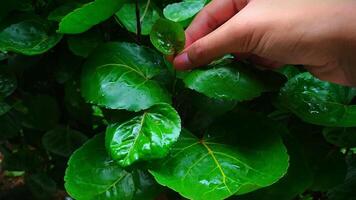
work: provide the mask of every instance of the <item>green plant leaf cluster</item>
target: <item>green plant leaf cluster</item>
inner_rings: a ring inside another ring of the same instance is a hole
[[[182,52],[185,46],[185,27],[210,0],[14,0],[0,2],[0,199],[148,200],[167,199],[217,200],[226,199],[253,200],[295,200],[308,199],[353,200],[355,196],[356,112],[355,89],[322,81],[314,77],[300,66],[289,65],[274,71],[262,70],[250,61],[236,61],[232,55],[227,55],[199,68],[186,71],[176,71],[168,59]]]

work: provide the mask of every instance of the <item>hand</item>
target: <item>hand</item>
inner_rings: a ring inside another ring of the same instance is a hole
[[[346,85],[356,85],[356,1],[352,0],[212,0],[196,17],[186,31],[186,49],[174,59],[174,66],[178,69],[187,69],[204,65],[228,53],[236,53],[240,55],[249,55],[260,63],[275,67],[284,63],[305,65],[306,69],[320,79]]]

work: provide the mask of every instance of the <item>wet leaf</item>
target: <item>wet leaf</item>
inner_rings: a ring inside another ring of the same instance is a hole
[[[153,27],[151,32],[150,34],[150,38],[151,42],[155,47],[157,49],[164,54],[169,55],[173,55],[178,53],[182,50],[183,50],[185,43],[185,35],[184,30],[181,26],[180,24],[164,19],[160,18],[162,19],[157,20]]]
[[[82,74],[81,89],[83,97],[89,102],[112,109],[125,109],[131,111],[137,111],[146,109],[157,103],[170,103],[170,97],[167,91],[159,85],[156,81],[152,80],[153,77],[157,76],[164,67],[162,57],[150,49],[133,44],[127,43],[108,43],[98,48],[92,55],[84,66],[84,70]]]
[[[156,159],[165,157],[173,144],[177,141],[180,131],[181,131],[180,118],[177,112],[169,104],[157,104],[146,111],[141,115],[133,118],[123,123],[120,123],[109,126],[106,132],[106,147],[111,157],[119,163],[123,167],[129,166],[138,161]]]
[[[175,3],[167,5],[164,9],[163,12],[164,16],[168,19],[175,22],[182,22],[191,18],[195,16],[204,6],[207,1],[205,0],[184,0],[181,2]]]

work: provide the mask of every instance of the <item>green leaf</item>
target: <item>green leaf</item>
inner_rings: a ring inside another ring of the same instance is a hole
[[[80,56],[85,58],[89,56],[89,55],[103,40],[102,36],[99,31],[95,29],[96,30],[91,30],[79,35],[75,35],[69,36],[67,41],[69,49],[73,52],[74,55]]]
[[[8,104],[5,102],[0,101],[0,116],[4,115],[5,114],[9,111],[10,111],[12,107]]]
[[[7,72],[3,71],[0,71],[0,100],[6,97],[7,97],[13,93],[17,87],[17,81],[16,76],[12,73]]]
[[[47,18],[49,20],[60,22],[63,18],[64,17],[72,11],[81,6],[81,4],[77,2],[70,2],[68,3],[56,8],[56,9],[51,12],[50,13]]]
[[[340,147],[351,148],[356,147],[356,129],[355,127],[345,128],[333,128],[326,127],[323,131],[324,138],[330,143]]]
[[[104,199],[108,200],[125,199],[129,200],[138,199],[137,196],[141,196],[143,191],[152,191],[155,186],[150,176],[148,176],[146,172],[140,170],[136,170],[132,173],[129,172],[120,167],[107,155],[104,144],[104,135],[100,134],[91,139],[76,151],[74,153],[69,160],[65,178],[65,187],[67,192],[74,198],[78,200],[95,199]],[[148,193],[147,199],[152,199],[151,195]]]
[[[81,87],[82,95],[88,102],[114,109],[126,109],[132,111],[137,111],[146,109],[157,103],[171,103],[170,96],[167,91],[156,82],[151,79],[158,75],[164,67],[162,57],[155,52],[147,48],[128,43],[109,43],[98,47],[86,63],[82,74]]]
[[[151,0],[147,0],[147,2],[145,3],[140,3],[139,6],[140,11],[141,33],[143,35],[149,35],[153,26],[158,19],[160,18],[160,13],[158,9],[153,5]],[[129,31],[135,33],[137,33],[137,23],[135,11],[135,3],[129,3],[127,4],[126,4],[115,14],[118,19],[123,26]]]
[[[210,69],[194,70],[184,76],[183,80],[186,86],[191,89],[201,93],[211,98],[223,99],[230,100],[236,100],[240,101],[252,99],[261,95],[261,93],[265,90],[264,86],[253,74],[237,65],[230,64],[226,65],[218,65],[211,68]]]
[[[19,22],[12,24],[0,31],[0,51],[9,51],[18,53],[26,55],[36,55],[44,53],[56,45],[61,39],[62,35],[54,32],[52,24],[45,20],[37,18],[32,18],[34,19],[29,19]]]
[[[88,30],[95,25],[100,23],[106,20],[111,17],[114,13],[118,11],[125,2],[127,0],[94,0],[94,1],[86,4],[77,9],[63,17],[59,25],[58,32],[68,34],[76,34],[84,32]]]
[[[310,123],[318,125],[336,127],[345,127],[356,126],[356,105],[348,105],[355,94],[355,89],[346,87],[331,83],[322,81],[314,77],[309,73],[302,73],[289,80],[279,93],[277,103],[281,106],[289,110],[304,121]]]
[[[181,26],[180,24],[161,18],[153,25],[153,26],[152,30],[150,34],[150,38],[151,42],[155,47],[157,49],[164,54],[169,55],[173,55],[178,53],[182,50],[184,49],[185,41],[185,35],[184,30]]]
[[[85,135],[78,131],[71,129],[67,127],[59,126],[57,126],[57,127],[49,131],[45,134],[43,135],[42,140],[43,147],[48,151],[55,154],[66,157],[70,156],[73,152],[83,144],[87,139]]]
[[[56,182],[47,175],[42,173],[38,174],[33,174],[25,177],[25,181],[28,188],[29,186],[29,188],[33,195],[37,199],[42,199],[44,200],[53,198],[57,188],[56,183]]]
[[[313,180],[313,176],[307,162],[302,150],[302,147],[295,138],[288,134],[284,136],[284,143],[286,144],[290,158],[290,166],[286,175],[276,183],[270,186],[253,192],[245,195],[236,197],[236,199],[243,200],[291,200],[300,194],[304,193],[305,190],[311,185]]]
[[[284,131],[277,127],[272,123],[264,118],[239,115],[230,120],[225,118],[226,123],[222,123],[218,126],[209,130],[204,138],[200,139],[183,130],[177,143],[173,147],[169,156],[156,164],[150,172],[160,184],[168,187],[178,192],[185,198],[199,200],[213,200],[224,199],[235,194],[244,194],[272,184],[282,177],[286,173],[288,166],[288,156],[285,148],[278,134]]]
[[[179,115],[174,109],[174,108],[167,104],[157,104],[146,111],[141,115],[133,118],[123,123],[120,123],[109,126],[106,132],[106,147],[112,158],[118,162],[120,166],[125,167],[132,165],[135,162],[142,160],[148,160],[166,157],[171,147],[178,139],[181,129],[181,121]]]
[[[175,22],[182,22],[191,18],[199,12],[204,6],[206,2],[206,0],[184,0],[184,1],[177,3],[170,4],[165,7],[163,11],[164,16],[168,19]]]

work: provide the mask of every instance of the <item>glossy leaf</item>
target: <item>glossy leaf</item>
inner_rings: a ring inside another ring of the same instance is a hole
[[[97,30],[91,30],[82,34],[70,36],[69,37],[67,41],[69,49],[74,53],[72,54],[79,56],[87,58],[91,52],[101,43],[102,43],[103,39],[99,31]]]
[[[16,76],[12,73],[7,72],[3,71],[0,71],[0,100],[12,94],[15,90],[17,86],[17,81]]]
[[[155,186],[151,178],[146,172],[138,170],[134,170],[134,173],[130,173],[119,166],[107,155],[104,144],[104,135],[97,135],[86,143],[76,151],[74,153],[69,160],[65,178],[65,187],[68,193],[74,198],[78,200],[95,199],[110,199],[114,200],[119,199],[131,200],[136,199],[144,191],[148,191],[153,190]],[[152,199],[149,193],[147,193],[147,199]]]
[[[151,42],[155,47],[157,49],[164,54],[169,55],[177,54],[178,53],[182,50],[183,50],[185,43],[185,35],[184,30],[181,26],[180,24],[164,19],[160,18],[162,19],[157,20],[155,24],[153,26],[152,30],[150,34],[150,38]]]
[[[50,152],[58,155],[67,157],[69,156],[88,139],[87,138],[83,133],[69,128],[67,127],[59,126],[49,131],[43,135],[42,139],[42,143],[45,149]]]
[[[112,109],[126,109],[132,111],[137,111],[149,108],[155,104],[165,102],[170,103],[170,97],[166,90],[160,86],[157,82],[152,80],[153,77],[157,76],[164,67],[162,57],[155,52],[147,48],[128,43],[109,43],[97,48],[84,66],[81,83],[81,89],[83,97],[89,102]]]
[[[269,123],[269,121],[261,121],[262,118],[251,118],[247,116],[241,116],[221,125],[221,126],[209,130],[203,139],[197,138],[187,131],[183,131],[178,141],[171,151],[169,156],[160,162],[155,162],[156,166],[150,171],[159,183],[176,191],[186,198],[198,200],[201,199],[207,200],[214,199],[212,200],[224,199],[235,194],[244,194],[272,184],[282,177],[286,173],[288,166],[288,156],[285,148],[278,134],[283,131]],[[234,120],[235,124],[230,123]]]
[[[335,84],[319,80],[308,73],[302,73],[289,80],[281,90],[278,97],[278,104],[292,112],[306,122],[319,125],[337,127],[345,127],[356,126],[356,105],[349,105],[350,101],[354,97],[356,89],[345,87]]]
[[[141,30],[141,34],[144,35],[149,35],[151,31],[152,27],[155,23],[160,17],[160,11],[153,5],[151,0],[147,0],[146,2],[143,2],[139,4],[140,14]],[[135,33],[137,33],[137,24],[135,8],[135,3],[130,3],[126,4],[115,14],[121,24],[129,31]]]
[[[26,55],[36,55],[44,53],[53,47],[61,40],[62,36],[54,31],[52,24],[47,21],[40,19],[34,18],[12,24],[0,31],[0,51],[9,51],[18,53]]]
[[[191,18],[199,12],[204,6],[206,2],[206,0],[184,0],[181,2],[175,3],[167,5],[164,9],[163,12],[164,16],[168,19],[175,22],[182,22]]]
[[[63,17],[59,25],[58,32],[68,34],[76,34],[84,32],[88,30],[95,25],[100,23],[106,20],[111,17],[114,13],[118,11],[125,2],[127,0],[94,0],[94,1],[86,4],[74,10],[70,13]]]
[[[239,100],[237,101],[249,100],[259,96],[265,89],[263,84],[252,74],[241,67],[237,66],[233,66],[233,64],[229,64],[227,65],[218,65],[213,67],[209,69],[200,69],[194,70],[185,75],[183,79],[186,86],[191,89],[201,93],[209,97],[213,98],[231,100]]]
[[[165,157],[173,144],[177,141],[181,130],[181,123],[179,115],[174,109],[174,108],[167,104],[157,104],[146,111],[141,115],[133,118],[123,123],[120,123],[109,126],[106,132],[106,147],[111,157],[119,163],[123,168],[131,165],[135,162],[142,160],[150,160]]]

